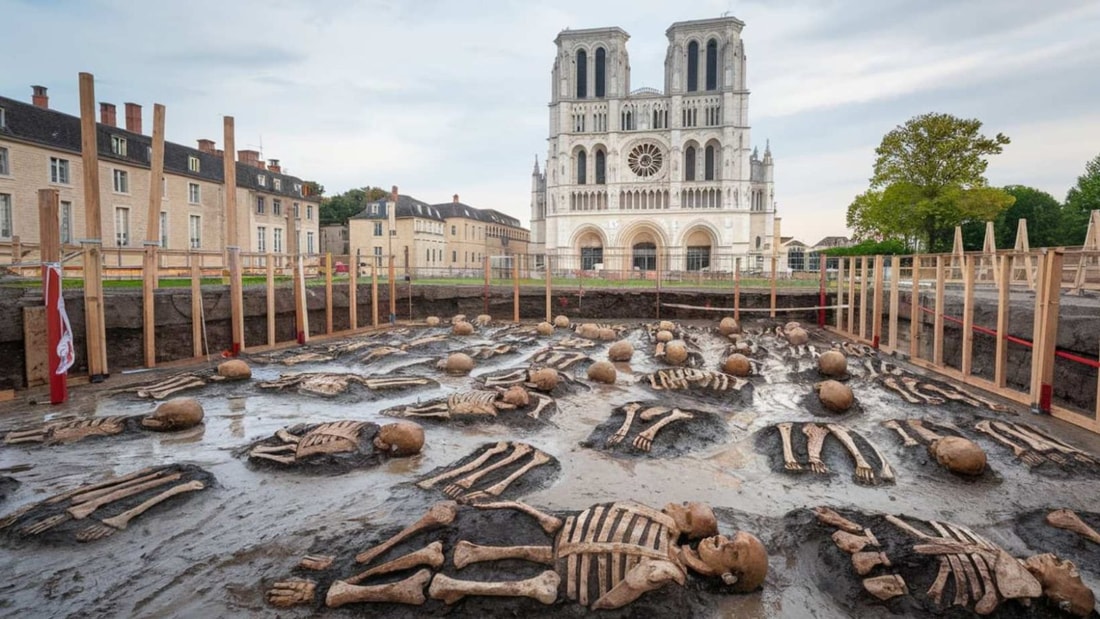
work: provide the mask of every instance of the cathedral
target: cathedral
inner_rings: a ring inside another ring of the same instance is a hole
[[[627,32],[617,27],[561,31],[555,40],[557,51],[552,70],[548,152],[543,170],[536,159],[533,173],[531,207],[532,253],[553,257],[553,268],[605,270],[611,273],[647,271],[730,271],[739,256],[742,270],[769,270],[775,224],[773,161],[769,146],[761,155],[750,143],[745,53],[741,33],[745,23],[733,17],[677,22],[668,28],[663,91],[648,87],[631,88]]]

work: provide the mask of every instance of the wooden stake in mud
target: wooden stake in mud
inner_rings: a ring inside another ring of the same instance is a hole
[[[835,317],[836,329],[843,330],[845,307],[845,261],[843,257],[838,257],[837,262],[837,305]],[[827,257],[824,258],[827,262]]]
[[[740,285],[741,263],[741,257],[735,258],[734,273],[734,320],[740,324]]]
[[[377,329],[379,325],[379,309],[378,296],[377,259],[372,263],[371,270],[371,278],[372,320],[372,327]]]
[[[491,276],[490,269],[490,257],[487,255],[483,257],[483,276],[484,280],[483,287],[483,314],[489,314],[489,309],[490,303],[489,299],[490,289],[490,280]]]
[[[392,253],[389,257],[388,266],[389,301],[389,322],[394,325],[396,321],[396,278],[395,257]]]
[[[945,267],[943,255],[937,255],[936,260],[936,277],[933,345],[933,362],[938,368],[943,366],[944,309],[945,305]]]
[[[852,335],[856,335],[856,301],[857,257],[850,257],[848,260],[848,303],[847,332]]]
[[[922,318],[920,292],[921,264],[921,256],[915,254],[912,258],[912,273],[910,319],[910,331],[909,354],[911,359],[919,359],[919,341],[921,322]]]
[[[202,272],[199,259],[191,259],[191,300],[193,354],[195,358],[202,357],[204,353],[203,330],[203,303],[201,287]]]
[[[770,317],[775,319],[776,315],[777,296],[778,258],[774,254],[771,259],[770,305]]]
[[[165,109],[162,104],[155,104],[152,140],[149,193],[143,261],[143,333],[145,366],[150,368],[156,365],[154,292],[158,283],[158,268],[157,251],[160,240],[159,220],[160,206],[162,198],[164,154]]]
[[[1041,315],[1041,321],[1034,336],[1032,367],[1032,406],[1041,412],[1050,413],[1052,402],[1052,389],[1061,286],[1063,260],[1064,254],[1062,250],[1048,250],[1041,263],[1040,282],[1037,298],[1041,303],[1041,308],[1036,308],[1037,315]]]
[[[235,135],[234,117],[225,116],[223,120],[224,136],[224,153],[223,157],[225,217],[226,226],[225,233],[225,244],[229,270],[230,286],[232,344],[230,351],[233,356],[237,356],[244,347],[243,283],[240,259],[240,251],[237,218]]]
[[[858,312],[859,310],[859,338],[867,340],[867,303],[868,280],[869,276],[868,269],[869,263],[868,256],[861,256],[860,292]]]
[[[266,312],[267,342],[268,346],[274,346],[276,343],[276,317],[275,294],[275,259],[273,254],[268,253],[265,258],[266,264]]]
[[[46,309],[45,315],[46,320],[47,368],[51,404],[60,404],[68,400],[67,379],[67,371],[59,371],[63,361],[58,353],[58,347],[63,335],[64,325],[60,312],[60,303],[63,290],[59,217],[59,191],[55,189],[42,189],[38,191],[40,254],[43,290]]]
[[[1009,321],[1009,310],[1011,286],[1012,280],[1011,276],[1012,260],[1008,255],[1003,255],[1000,262],[1000,280],[1002,284],[998,292],[997,319],[997,335],[995,357],[994,383],[1000,388],[1006,388],[1007,352]]]
[[[884,258],[881,254],[874,257],[874,272],[872,331],[871,341],[874,348],[879,348],[882,333],[882,309],[884,282]]]
[[[513,322],[520,323],[520,301],[519,254],[513,254]]]
[[[889,331],[888,342],[890,352],[894,352],[897,348],[898,344],[898,329],[900,298],[900,290],[899,283],[901,275],[901,257],[896,255],[891,257],[890,297],[889,306],[889,318],[888,327]]]
[[[969,377],[972,372],[973,340],[974,291],[976,274],[975,261],[975,256],[971,255],[964,258],[963,274],[964,288],[964,304],[963,311],[961,369],[964,378]]]
[[[81,240],[83,247],[85,330],[89,374],[92,382],[100,382],[108,376],[106,348],[104,303],[102,288],[102,219],[100,201],[97,130],[95,114],[94,76],[89,73],[79,73],[79,91],[81,118],[81,139],[86,231],[86,238]]]
[[[325,254],[325,290],[326,300],[325,304],[326,316],[326,334],[332,334],[333,330],[333,295],[332,254],[329,252]]]
[[[359,255],[357,249],[355,254],[349,257],[353,262],[348,271],[349,277],[348,300],[349,298],[349,328],[354,331],[358,328],[357,311],[357,280],[359,269]]]
[[[821,260],[819,255],[819,305],[817,322],[818,328],[824,328],[826,323],[826,312],[825,308],[827,296],[826,288],[827,284],[826,260]]]
[[[660,298],[661,292],[661,278],[660,255],[658,254],[655,261],[656,291],[656,319],[661,320],[661,302]]]
[[[550,254],[546,254],[544,267],[545,271],[545,321],[552,324],[552,279],[551,258]]]

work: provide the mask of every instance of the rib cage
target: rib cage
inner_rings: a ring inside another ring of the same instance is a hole
[[[298,460],[318,453],[334,453],[352,451],[358,447],[360,430],[367,424],[363,422],[345,420],[341,421],[321,424],[307,433],[298,444],[295,455]]]

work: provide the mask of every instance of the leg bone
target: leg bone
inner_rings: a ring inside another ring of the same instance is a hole
[[[551,515],[542,512],[522,502],[516,501],[502,501],[504,502],[483,503],[475,504],[474,507],[481,509],[513,509],[524,513],[536,519],[541,528],[548,534],[552,534],[558,531],[562,526],[562,520]]]
[[[437,527],[447,525],[454,521],[457,511],[457,504],[452,501],[435,503],[420,519],[388,540],[366,551],[359,553],[354,560],[359,563],[368,563],[397,544],[417,533]]]
[[[785,468],[786,470],[797,471],[802,470],[802,467],[795,458],[793,452],[793,448],[791,440],[791,435],[792,423],[779,423],[777,428],[781,436]]]
[[[456,568],[460,570],[469,564],[507,559],[518,559],[542,564],[553,565],[555,560],[552,546],[483,546],[464,541],[459,541],[454,548],[453,561]]]
[[[437,483],[456,477],[474,470],[481,466],[493,456],[501,453],[507,450],[509,444],[502,441],[482,453],[479,457],[463,466],[447,471],[435,477],[418,482],[417,486],[423,489],[429,489]]]
[[[445,561],[441,542],[436,541],[421,549],[402,556],[343,580],[345,584],[356,585],[376,575],[386,574],[425,565],[437,570]]]
[[[536,577],[526,580],[507,582],[481,582],[457,580],[442,574],[436,575],[429,588],[429,597],[443,601],[448,604],[453,604],[467,596],[484,596],[529,597],[549,606],[557,600],[560,577],[556,572],[548,570]]]
[[[336,581],[329,588],[325,602],[327,607],[334,608],[350,603],[363,602],[380,602],[413,605],[421,605],[425,603],[424,588],[432,578],[432,571],[426,568],[403,580],[388,584],[369,586],[352,585],[342,581]]]

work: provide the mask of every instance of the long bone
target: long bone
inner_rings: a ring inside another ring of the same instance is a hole
[[[490,487],[482,491],[471,493],[462,497],[464,501],[471,502],[489,496],[496,497],[503,493],[510,485],[536,467],[541,466],[551,461],[551,457],[541,451],[535,450],[531,460],[502,480]]]
[[[452,523],[457,513],[457,504],[451,500],[434,504],[429,509],[418,521],[409,526],[386,541],[356,555],[355,559],[357,563],[368,563],[402,541],[420,532]]]
[[[906,421],[907,425],[922,439],[930,444],[945,437],[924,426],[923,421],[919,419],[911,419]]]
[[[73,519],[79,520],[88,516],[102,506],[140,494],[146,491],[180,479],[182,473],[176,473],[164,477],[126,488],[120,489],[87,502],[69,507],[66,511]]]
[[[919,389],[920,385],[918,380],[912,377],[902,376],[901,381],[912,394],[921,399],[928,404],[937,405],[946,403],[944,399],[936,396],[931,396],[924,393]]]
[[[909,447],[919,445],[919,442],[909,436],[905,430],[897,420],[889,420],[882,422],[882,425],[888,429],[893,430],[899,435],[903,442],[903,446]]]
[[[149,481],[158,477],[167,471],[162,469],[152,473],[115,484],[71,495],[71,504],[77,504],[89,501],[121,489],[129,487]]]
[[[994,429],[988,420],[982,420],[975,424],[975,429],[989,436],[999,443],[1011,449],[1014,455],[1019,459],[1030,466],[1037,466],[1043,463],[1045,460],[1042,455],[1028,450],[1003,436]]]
[[[361,379],[356,381],[369,389],[374,390],[408,386],[416,386],[429,384],[429,380],[424,378],[416,377],[399,377],[401,378],[378,379]]]
[[[968,396],[962,392],[957,390],[947,390],[930,383],[926,383],[921,386],[927,390],[940,395],[949,400],[957,401],[965,403],[976,408],[981,408],[982,403],[975,399]]]
[[[69,499],[75,496],[97,490],[109,488],[115,488],[127,482],[149,475],[151,471],[155,470],[157,474],[164,473],[163,469],[159,470],[147,468],[126,475],[110,479],[91,485],[81,486],[51,498],[45,501],[48,504],[55,504]]]
[[[883,380],[884,385],[897,393],[908,402],[912,404],[922,404],[923,402],[914,396],[901,386],[896,378],[892,377],[888,377]]]
[[[474,470],[481,466],[492,457],[508,450],[510,443],[501,441],[483,452],[479,457],[464,465],[450,470],[428,479],[417,482],[417,486],[423,489],[429,489],[437,483],[459,476]]]
[[[781,436],[785,467],[786,470],[799,471],[803,468],[794,457],[791,436],[792,423],[786,422],[777,424],[777,428]]]
[[[435,575],[429,587],[429,597],[443,601],[447,604],[453,604],[467,596],[488,596],[527,597],[548,605],[556,602],[561,578],[556,572],[548,570],[533,578],[525,580],[506,582],[478,582],[453,579],[443,574]]]
[[[511,453],[498,461],[492,464],[479,469],[457,481],[449,485],[444,489],[444,493],[451,497],[455,497],[461,495],[480,479],[489,473],[513,463],[535,450],[525,443],[513,443]]]
[[[867,441],[873,452],[880,463],[880,476],[882,480],[891,482],[895,481],[895,476],[892,468],[879,448],[872,441]]]
[[[326,595],[325,603],[328,608],[335,608],[346,604],[360,602],[375,602],[394,603],[410,605],[423,605],[427,600],[424,594],[424,588],[432,579],[432,572],[428,569],[422,569],[415,574],[403,580],[387,584],[368,586],[353,585],[340,581],[333,582]]]
[[[102,539],[111,535],[120,530],[125,530],[131,520],[143,514],[154,506],[175,496],[183,493],[201,490],[206,486],[200,481],[193,480],[168,489],[148,499],[137,506],[113,517],[102,519],[101,524],[93,525],[82,530],[76,535],[76,540],[84,542]]]
[[[1073,511],[1066,509],[1058,509],[1047,514],[1045,521],[1051,526],[1072,532],[1096,544],[1100,544],[1100,534],[1086,523]]]
[[[933,582],[926,593],[937,606],[941,605],[944,591],[949,577],[952,573],[952,568],[946,557],[942,555],[938,557],[939,567],[937,575]]]
[[[657,433],[662,429],[670,424],[680,420],[693,419],[693,415],[674,408],[670,413],[636,436],[633,442],[633,447],[647,452],[651,450],[653,441]]]
[[[1066,465],[1068,461],[1063,454],[1059,453],[1049,441],[1037,438],[1020,431],[1012,425],[994,421],[992,423],[993,427],[1003,433],[1021,440],[1031,449],[1042,454],[1042,455],[1059,464]]]
[[[866,483],[873,483],[875,478],[874,471],[856,445],[851,436],[845,428],[836,424],[826,424],[826,426],[840,441],[849,452],[856,464],[855,474],[858,481],[862,481]]]
[[[860,534],[864,531],[863,527],[845,518],[833,510],[827,507],[820,506],[812,509],[820,522],[837,528],[852,534]]]
[[[1054,445],[1058,450],[1070,455],[1082,462],[1090,464],[1100,464],[1096,459],[1089,455],[1051,435],[1038,428],[1017,424],[1017,429],[1035,436],[1045,439]]]
[[[470,564],[508,559],[518,559],[541,564],[554,565],[555,559],[552,546],[482,546],[463,540],[456,544],[453,555],[453,562],[455,567],[460,570]]]
[[[425,565],[437,570],[445,561],[442,542],[436,541],[425,547],[382,564],[340,581],[350,585],[357,585],[374,576],[391,573]]]
[[[825,439],[828,435],[830,431],[815,424],[807,423],[802,426],[802,432],[807,436],[808,466],[812,472],[820,474],[828,474],[828,469],[820,457]]]
[[[539,394],[530,394],[538,403],[534,409],[527,413],[527,416],[534,419],[538,419],[542,410],[553,403],[553,399],[547,396]]]
[[[519,501],[502,501],[500,502],[480,503],[473,505],[478,509],[512,509],[523,512],[535,519],[543,530],[548,534],[552,534],[558,531],[563,525],[563,521],[558,518],[540,511],[531,506]]]

